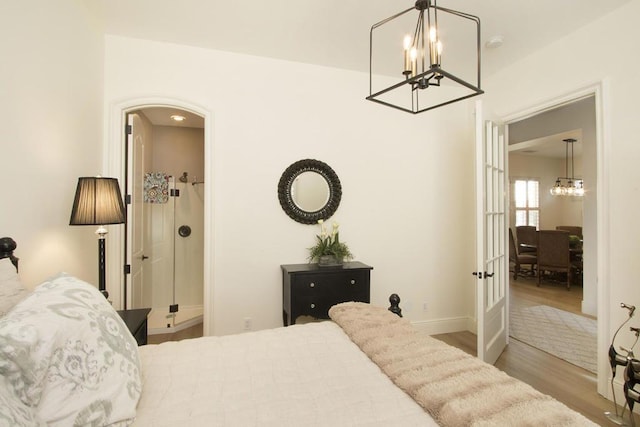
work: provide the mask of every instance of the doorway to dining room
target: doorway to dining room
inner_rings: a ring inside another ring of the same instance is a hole
[[[594,324],[597,314],[597,192],[597,153],[596,146],[597,132],[595,94],[590,94],[518,120],[508,123],[510,225],[515,233],[515,225],[535,225],[538,230],[554,229],[564,226],[582,227],[583,253],[581,275],[576,275],[569,290],[561,283],[543,280],[538,288],[535,277],[518,277],[515,281],[511,276],[510,333],[513,338],[524,340],[522,335],[514,337],[522,323],[522,317],[514,318],[514,313],[519,316],[524,308],[527,315],[541,315],[546,319],[567,313],[572,316],[580,316],[574,319],[579,324],[584,318],[586,326],[578,326],[582,328],[593,329],[593,342],[590,351],[595,361],[597,332]],[[559,178],[572,177],[584,179],[585,197],[555,196],[549,192]],[[527,183],[524,197],[516,197],[516,181]],[[574,139],[572,156],[568,159],[565,139]],[[538,348],[542,345],[538,342],[527,342]],[[575,336],[565,337],[564,341],[574,340]],[[570,331],[566,334],[576,335]],[[596,370],[595,363],[592,370]]]

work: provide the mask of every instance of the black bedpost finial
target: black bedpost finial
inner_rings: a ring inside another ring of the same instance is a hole
[[[17,248],[17,244],[12,238],[8,237],[2,237],[0,240],[0,259],[8,257],[17,269],[18,265],[18,258],[14,256],[13,251]]]
[[[400,298],[397,294],[393,293],[389,298],[390,306],[388,310],[402,318],[402,311],[400,307],[399,308]]]

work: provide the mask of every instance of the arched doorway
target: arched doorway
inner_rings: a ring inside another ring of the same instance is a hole
[[[212,330],[213,310],[211,299],[213,284],[213,228],[210,220],[213,207],[212,164],[212,146],[211,113],[202,107],[180,100],[163,98],[137,98],[116,103],[111,106],[106,135],[105,154],[105,171],[111,176],[118,176],[124,187],[127,177],[126,128],[128,115],[132,112],[154,108],[173,108],[198,116],[204,121],[203,130],[203,169],[202,176],[198,176],[194,173],[189,176],[189,171],[180,170],[179,175],[173,178],[179,182],[183,172],[187,172],[188,182],[183,184],[192,185],[193,177],[208,184],[201,186],[203,201],[203,231],[202,235],[203,245],[202,277],[203,301],[202,305],[203,327],[203,335],[209,335]],[[118,287],[110,290],[112,294],[114,307],[118,309],[124,308],[128,303],[126,286],[127,280],[126,239],[127,227],[123,227],[119,233],[111,237],[112,243],[108,249],[110,259],[120,259],[123,263],[113,263],[107,272],[110,283],[120,283]]]
[[[127,195],[127,220],[125,240],[125,305],[130,309],[151,308],[148,318],[148,335],[171,334],[191,328],[191,338],[202,334],[203,309],[204,215],[205,183],[204,178],[204,118],[185,110],[162,106],[141,108],[128,113],[125,131],[127,139],[125,191]]]

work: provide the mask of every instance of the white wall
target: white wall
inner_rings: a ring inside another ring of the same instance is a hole
[[[152,170],[165,172],[175,177],[177,183],[183,172],[187,172],[189,182],[193,182],[195,179],[199,182],[204,180],[204,130],[199,128],[160,126],[153,126],[153,153]]]
[[[69,226],[69,218],[78,177],[99,175],[102,171],[102,131],[103,41],[99,23],[93,22],[82,1],[69,0],[0,1],[0,48],[3,64],[0,68],[0,115],[2,119],[0,166],[0,178],[3,183],[3,202],[0,211],[0,236],[12,236],[18,243],[16,254],[20,259],[20,277],[27,286],[33,287],[46,278],[63,270],[97,284],[97,248],[95,226]]]
[[[511,183],[517,179],[535,179],[539,181],[539,197],[540,219],[539,229],[554,229],[559,225],[573,225],[582,226],[583,222],[582,211],[582,199],[573,197],[561,197],[553,196],[548,192],[559,176],[565,176],[565,159],[553,159],[517,153],[509,153],[509,175]],[[511,196],[510,224],[515,225],[515,203]],[[579,176],[580,159],[575,158],[576,176]]]
[[[176,45],[110,36],[106,37],[105,96],[107,108],[135,98],[166,97],[201,106],[214,118],[206,152],[214,161],[205,196],[213,198],[213,208],[207,220],[213,225],[212,290],[213,321],[209,332],[219,335],[241,331],[244,317],[251,317],[256,330],[282,325],[281,264],[306,262],[307,248],[312,245],[318,228],[293,222],[281,209],[277,197],[277,183],[282,173],[292,162],[309,157],[327,162],[340,177],[343,188],[343,200],[333,219],[341,223],[341,237],[348,243],[357,260],[372,265],[372,303],[386,305],[389,294],[396,292],[401,296],[406,316],[415,322],[460,321],[464,324],[473,316],[474,214],[472,111],[464,101],[417,117],[364,101],[369,77],[365,74]],[[422,312],[422,302],[428,302],[428,312]],[[118,134],[107,143],[118,144]]]
[[[487,97],[498,114],[509,114],[605,79],[608,97],[605,101],[605,152],[610,174],[603,180],[610,186],[602,188],[598,195],[608,212],[608,223],[602,224],[600,237],[608,241],[609,257],[603,260],[607,274],[599,277],[601,284],[606,280],[610,293],[597,295],[597,303],[606,304],[611,310],[610,318],[598,320],[608,325],[608,336],[600,336],[599,348],[604,352],[615,328],[625,319],[626,312],[617,306],[621,302],[640,306],[637,273],[635,266],[640,249],[640,241],[632,231],[640,214],[640,145],[637,138],[640,133],[639,108],[640,90],[634,71],[640,66],[640,59],[635,53],[640,32],[635,20],[640,13],[640,0],[633,0],[610,14],[551,45],[546,49],[508,67],[486,80]],[[606,378],[608,371],[605,358],[601,359],[599,370],[601,380]],[[547,63],[554,70],[549,76],[541,76],[539,69]],[[620,343],[631,342],[630,334],[626,331],[620,335]],[[599,60],[599,53],[605,54],[605,60]]]

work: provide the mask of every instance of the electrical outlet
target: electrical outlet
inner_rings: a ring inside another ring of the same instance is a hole
[[[252,320],[250,317],[246,317],[245,319],[244,317],[244,329],[245,331],[249,331],[252,330]]]
[[[427,312],[428,310],[428,304],[427,302],[423,302],[422,308],[423,312]]]

